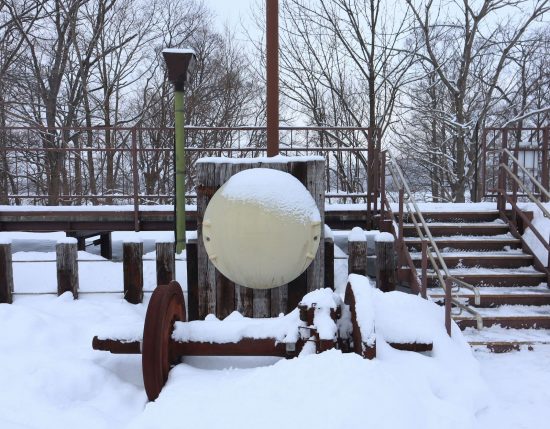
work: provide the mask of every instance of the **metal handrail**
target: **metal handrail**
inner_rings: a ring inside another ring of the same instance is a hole
[[[514,199],[510,197],[506,190],[506,176],[504,173],[501,184],[505,188],[498,191],[502,194],[503,201],[498,210],[504,210],[506,201],[511,204],[514,216],[517,212],[536,237],[548,253],[548,259],[546,265],[548,274],[550,269],[550,240],[546,241],[538,230],[534,226],[530,219],[527,218],[517,206],[517,195],[515,191],[513,195]],[[546,218],[550,219],[550,213],[547,209],[533,193],[529,190],[525,184],[507,164],[501,162],[499,166],[501,170],[509,176],[529,198],[532,202],[536,204]],[[519,168],[533,183],[542,196],[543,195],[550,200],[550,194],[538,180],[522,166],[519,160],[507,149],[502,149],[503,153],[511,158],[515,167]],[[543,262],[539,260],[538,256],[535,254],[535,258],[544,266]]]
[[[474,292],[474,301],[476,305],[480,305],[480,294],[478,288],[466,282],[451,275],[419,207],[418,206],[414,197],[399,165],[391,158],[389,161],[390,172],[396,184],[400,184],[406,195],[406,206],[414,225],[421,240],[425,239],[422,228],[427,236],[432,251],[427,252],[432,267],[444,291],[447,292],[447,287],[445,279],[447,279],[458,285],[458,289],[454,292],[458,292],[461,286]],[[483,327],[483,320],[480,314],[468,305],[463,304],[456,296],[451,298],[452,304],[462,310],[466,311],[471,314],[476,318],[477,329],[481,330]],[[432,254],[435,253],[437,260],[445,274],[442,273]],[[420,229],[419,220],[422,226]],[[413,209],[409,205],[412,203]],[[416,218],[418,215],[419,221]]]
[[[525,185],[509,167],[506,164],[502,163],[499,165],[506,170],[510,175],[510,176],[527,195],[531,201],[535,203],[547,218],[550,218],[550,213],[534,195],[529,191]],[[503,152],[513,160],[515,164],[533,183],[538,189],[542,196],[543,193],[550,201],[550,193],[544,187],[520,162],[509,150],[505,148]]]

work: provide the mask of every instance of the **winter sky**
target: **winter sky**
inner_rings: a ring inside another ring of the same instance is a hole
[[[217,14],[216,23],[222,27],[226,23],[232,26],[237,26],[239,23],[241,18],[244,20],[248,19],[252,5],[259,0],[205,0],[205,4],[213,11]]]

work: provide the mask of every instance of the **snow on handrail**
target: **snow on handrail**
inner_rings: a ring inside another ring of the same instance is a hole
[[[392,158],[389,161],[390,172],[396,184],[400,184],[406,195],[406,206],[418,234],[421,239],[425,239],[419,224],[420,222],[429,241],[431,247],[437,258],[440,265],[444,272],[444,276],[441,272],[438,265],[434,259],[432,252],[428,252],[428,256],[433,267],[434,271],[445,291],[447,287],[444,279],[447,279],[458,285],[458,289],[461,286],[470,290],[474,293],[474,299],[475,305],[480,305],[480,294],[478,288],[466,282],[451,275],[419,207],[418,206],[414,197],[399,165]],[[456,296],[452,298],[453,305],[473,315],[476,319],[477,329],[481,330],[483,326],[483,320],[480,314],[468,305],[466,305],[459,301]],[[415,218],[418,216],[419,221]]]

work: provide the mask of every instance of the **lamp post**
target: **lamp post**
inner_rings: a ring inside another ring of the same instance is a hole
[[[184,126],[185,122],[184,113],[184,87],[193,68],[196,59],[195,52],[191,49],[185,49],[167,48],[162,51],[166,65],[168,74],[168,80],[174,85],[175,123],[175,201],[174,205],[175,215],[175,235],[176,253],[181,253],[185,248],[185,148]]]

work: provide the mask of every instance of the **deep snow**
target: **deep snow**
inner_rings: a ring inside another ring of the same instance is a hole
[[[550,346],[538,346],[534,352],[523,351],[499,355],[475,350],[475,361],[466,354],[440,359],[421,354],[397,351],[377,340],[378,359],[372,361],[334,351],[287,360],[268,358],[189,358],[172,370],[166,387],[156,402],[147,404],[142,382],[140,356],[113,355],[91,350],[91,338],[103,330],[141,326],[148,298],[140,305],[127,304],[119,294],[84,294],[75,302],[69,294],[61,296],[17,296],[13,305],[0,304],[0,428],[134,428],[184,427],[201,428],[269,428],[273,427],[314,428],[541,428],[550,421]],[[80,268],[82,290],[122,290],[122,268],[119,262],[82,262]],[[55,290],[55,262],[15,263],[15,291]],[[336,283],[340,291],[347,277],[346,260],[337,259],[335,269]],[[38,260],[55,259],[52,253],[36,252],[13,255],[18,260]],[[146,262],[146,288],[154,286],[154,261]],[[177,273],[178,281],[185,283],[185,262],[179,260]],[[81,251],[79,259],[99,260],[96,256]]]

